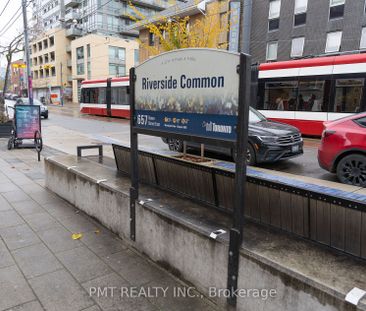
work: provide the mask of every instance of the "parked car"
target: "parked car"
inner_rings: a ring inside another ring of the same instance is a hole
[[[39,100],[35,99],[33,99],[34,106],[35,105],[36,105],[40,106],[41,116],[43,116],[46,120],[48,117],[48,109],[46,105],[42,104]],[[29,99],[24,97],[23,97],[17,99],[16,104],[25,104],[25,105],[29,104]]]
[[[298,129],[292,126],[285,124],[268,120],[260,113],[254,109],[250,107],[249,120],[249,143],[247,153],[247,163],[250,165],[254,165],[260,163],[269,163],[288,159],[299,156],[303,154],[303,140],[301,134]],[[231,148],[205,145],[205,150],[231,156],[235,159],[235,150]],[[163,138],[163,141],[168,144],[170,150],[181,152],[183,149],[183,142],[175,139],[167,139]],[[201,145],[191,142],[187,142],[187,147],[199,149]]]
[[[318,161],[320,166],[327,171],[337,174],[339,181],[343,183],[357,186],[366,187],[366,113],[360,113],[348,117],[325,123],[325,128],[322,135],[321,143],[318,150]]]

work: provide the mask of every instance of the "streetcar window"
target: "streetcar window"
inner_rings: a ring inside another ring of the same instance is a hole
[[[106,88],[84,88],[86,89],[82,89],[81,96],[81,102],[84,103],[103,104],[105,104],[106,98]]]
[[[298,83],[297,81],[283,81],[277,82],[269,82],[265,83],[265,87],[264,102],[263,109],[272,110],[296,110],[296,103]]]
[[[333,107],[333,112],[348,112],[352,113],[361,111],[362,98],[363,96],[364,79],[337,79],[336,84],[335,101]]]
[[[129,101],[127,91],[127,87],[116,87],[112,88],[112,105],[128,105],[129,103]]]
[[[297,108],[298,111],[314,111],[316,112],[325,111],[327,106],[327,96],[325,96],[325,90],[326,80],[305,80],[299,82],[299,86]],[[329,81],[326,85],[330,85]]]

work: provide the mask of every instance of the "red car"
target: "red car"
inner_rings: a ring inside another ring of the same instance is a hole
[[[357,186],[366,187],[366,113],[360,113],[334,121],[325,123],[325,128],[323,132],[320,146],[318,150],[318,161],[320,166],[326,170],[337,174],[339,180],[343,183]]]

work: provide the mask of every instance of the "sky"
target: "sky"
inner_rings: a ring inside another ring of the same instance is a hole
[[[19,34],[23,32],[23,19],[21,15],[14,23],[5,33],[0,36],[0,46],[6,45],[15,37]],[[0,17],[0,34],[5,27],[9,21],[17,11],[21,5],[22,0],[11,0],[3,13]],[[0,0],[0,14],[4,7],[8,0]],[[5,66],[6,64],[5,57],[0,56],[0,65]],[[14,56],[14,61],[23,57],[23,53],[18,53],[20,54]],[[29,5],[28,12],[28,21],[31,17],[31,5]]]

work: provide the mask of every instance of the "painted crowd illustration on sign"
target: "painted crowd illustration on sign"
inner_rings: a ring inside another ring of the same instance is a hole
[[[136,126],[141,128],[154,129],[160,131],[232,140],[236,138],[235,130],[238,112],[238,100],[239,78],[237,67],[239,63],[239,55],[225,51],[204,49],[188,49],[165,53],[147,61],[136,68],[135,97],[135,106]]]

